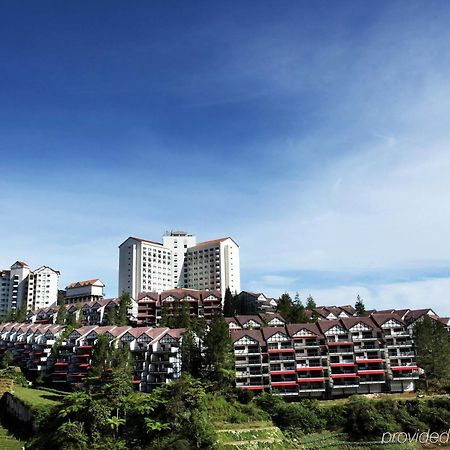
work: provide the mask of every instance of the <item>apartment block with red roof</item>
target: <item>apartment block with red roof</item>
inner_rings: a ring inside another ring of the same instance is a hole
[[[236,379],[236,386],[240,388],[257,392],[261,392],[269,389],[269,380],[267,360],[267,350],[266,343],[260,330],[232,330],[231,337],[234,348]]]
[[[326,381],[328,377],[328,357],[325,351],[325,342],[324,337],[317,325],[312,324],[290,324],[286,327],[289,334],[293,340],[293,344],[295,352],[297,379],[299,396],[304,397],[318,397],[323,396],[326,391]]]
[[[328,380],[331,393],[332,396],[344,396],[354,394],[358,392],[359,384],[359,378],[354,350],[354,344],[350,333],[340,320],[322,320],[317,323],[325,337],[325,341],[329,358],[328,365],[329,376]]]
[[[370,318],[364,317],[352,317],[340,320],[346,328],[351,334],[356,365],[359,378],[359,386],[358,393],[377,393],[385,391],[386,380],[385,357],[385,351],[382,340],[381,329]]]
[[[401,392],[414,390],[415,382],[419,377],[418,368],[416,362],[412,337],[405,323],[398,315],[394,314],[372,314],[372,318],[377,325],[381,328],[384,341],[385,351],[385,360],[387,376],[389,383],[389,390],[392,392]]]

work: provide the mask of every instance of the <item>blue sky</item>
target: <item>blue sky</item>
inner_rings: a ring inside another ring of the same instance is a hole
[[[322,304],[352,303],[359,292],[369,307],[432,306],[442,314],[450,315],[450,26],[449,2],[273,1],[219,2],[211,1],[59,2],[58,1],[2,1],[0,14],[0,187],[2,194],[0,265],[6,267],[19,258],[34,266],[48,264],[62,271],[61,284],[97,276],[106,283],[108,296],[117,294],[117,247],[129,234],[157,240],[167,228],[181,228],[195,233],[202,240],[231,234],[241,245],[242,287],[278,295],[285,290],[315,297]]]

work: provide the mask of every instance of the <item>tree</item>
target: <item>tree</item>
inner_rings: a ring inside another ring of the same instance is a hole
[[[11,351],[10,352],[9,350],[5,352],[2,359],[1,360],[0,367],[1,369],[5,369],[13,362],[14,358],[14,357]]]
[[[305,308],[302,302],[300,300],[298,303],[294,303],[292,306],[288,316],[288,321],[292,323],[307,323],[308,321],[308,317],[306,313]]]
[[[100,334],[97,338],[97,340],[94,346],[91,366],[90,373],[93,376],[97,377],[101,377],[106,369],[110,367],[110,360],[111,356],[110,349],[110,340],[106,334]]]
[[[182,372],[187,373],[196,378],[199,378],[201,374],[202,360],[201,348],[194,334],[191,330],[187,330],[183,335],[182,339],[181,350]]]
[[[234,298],[229,287],[227,287],[225,292],[223,310],[224,317],[231,317],[235,315],[236,314]]]
[[[418,365],[425,371],[426,379],[433,378],[440,380],[450,380],[450,345],[448,341],[448,335],[447,331],[441,322],[430,318],[428,315],[424,315],[423,319],[417,322],[413,332]]]
[[[118,319],[117,308],[116,304],[114,302],[110,302],[107,307],[106,310],[106,324],[110,326],[115,325],[116,325]]]
[[[317,307],[314,299],[310,294],[307,299],[306,306],[307,309],[312,309]]]
[[[208,332],[206,334],[204,341],[204,347],[205,367],[207,372],[212,379],[218,381],[229,381],[230,372],[233,367],[233,363],[232,342],[230,336],[228,324],[222,314],[213,316]]]
[[[364,316],[365,314],[365,306],[363,300],[360,296],[358,293],[355,305],[355,308],[357,316]]]
[[[55,323],[58,325],[62,325],[66,324],[67,314],[67,310],[64,304],[60,304],[58,308],[57,314],[56,316]]]
[[[284,292],[278,300],[277,305],[277,312],[278,312],[287,320],[288,320],[293,304],[292,300],[289,294]]]
[[[130,308],[132,305],[132,301],[130,295],[127,293],[123,293],[120,297],[119,304],[119,308],[117,320],[117,325],[120,326],[124,326],[128,325],[128,312]]]
[[[167,302],[163,302],[162,308],[161,311],[161,316],[160,325],[164,327],[167,327],[169,324],[169,306]]]
[[[16,313],[15,321],[18,322],[22,322],[26,320],[28,310],[27,307],[27,303],[25,299],[22,303],[20,308]]]

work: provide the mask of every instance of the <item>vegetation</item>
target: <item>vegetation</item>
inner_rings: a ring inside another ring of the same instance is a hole
[[[359,294],[358,293],[355,304],[356,315],[359,316],[364,316],[366,311],[363,299],[361,298]]]
[[[130,295],[126,293],[124,293],[120,296],[119,305],[117,316],[117,320],[116,325],[121,326],[125,326],[129,324],[128,315],[132,302]]]
[[[223,313],[225,317],[232,317],[242,312],[239,309],[239,305],[238,296],[232,294],[230,289],[226,288],[225,294],[224,298]]]
[[[415,349],[417,356],[417,361],[419,366],[424,369],[425,375],[426,388],[428,391],[431,387],[450,392],[450,344],[448,338],[448,333],[443,324],[436,320],[432,319],[426,314],[422,320],[417,323],[414,328],[414,333]]]
[[[310,321],[306,313],[305,308],[300,298],[298,292],[293,301],[288,293],[284,293],[278,300],[277,305],[277,310],[285,319],[289,323],[305,323]]]

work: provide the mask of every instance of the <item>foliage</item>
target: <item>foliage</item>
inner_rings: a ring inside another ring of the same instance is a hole
[[[230,387],[234,379],[234,363],[232,349],[232,343],[229,331],[228,325],[223,315],[219,314],[213,317],[208,330],[204,338],[204,364],[206,375],[209,379],[218,382],[222,388]]]
[[[314,299],[311,295],[309,295],[306,302],[306,308],[311,309],[315,308],[317,307],[316,303]]]
[[[224,317],[232,317],[238,314],[243,312],[239,310],[239,299],[237,295],[233,295],[230,290],[227,286],[225,293],[224,299],[223,310]]]
[[[417,323],[414,328],[414,334],[415,348],[417,355],[417,361],[419,366],[424,369],[426,378],[450,381],[450,344],[448,340],[448,333],[444,326],[441,322],[432,319],[426,314],[422,320]]]
[[[113,326],[111,325],[116,325],[118,319],[117,308],[115,303],[114,302],[110,302],[107,307],[106,310],[106,325]]]
[[[117,319],[117,323],[115,323],[119,326],[124,326],[128,325],[128,316],[129,310],[132,305],[132,301],[130,296],[128,293],[124,293],[120,296],[119,305]]]
[[[366,311],[363,299],[361,298],[359,294],[358,293],[355,304],[356,315],[359,316],[364,316]]]
[[[277,310],[285,319],[289,323],[306,323],[309,321],[303,304],[298,293],[296,294],[294,302],[288,293],[284,293],[278,300],[277,305]]]
[[[14,359],[14,357],[11,351],[9,350],[7,350],[3,355],[0,365],[0,369],[5,369],[11,365]]]

